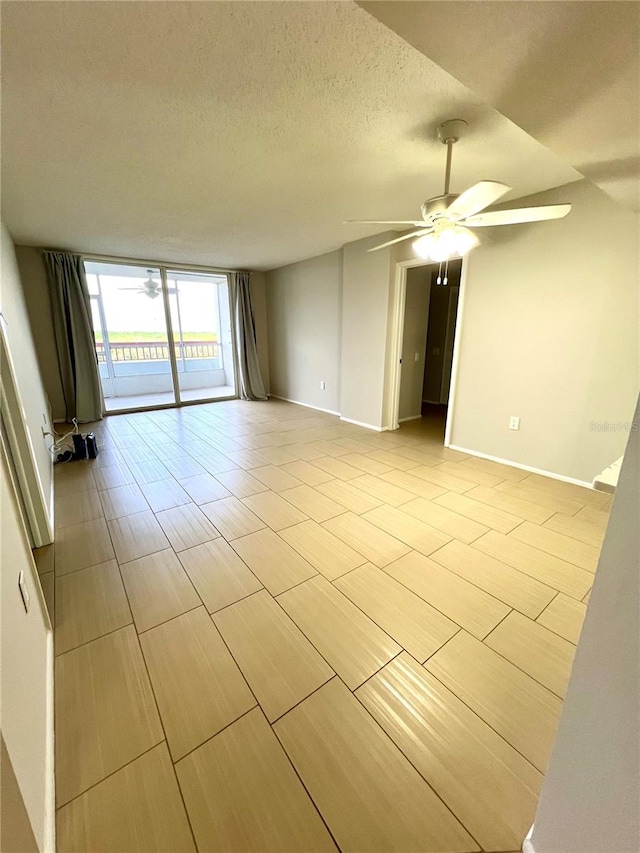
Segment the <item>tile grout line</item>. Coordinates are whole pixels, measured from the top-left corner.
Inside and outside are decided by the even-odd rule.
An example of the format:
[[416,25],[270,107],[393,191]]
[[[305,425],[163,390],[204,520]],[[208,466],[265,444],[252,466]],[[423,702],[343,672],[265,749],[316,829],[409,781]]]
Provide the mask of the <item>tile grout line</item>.
[[[472,632],[460,625],[443,611],[414,591],[409,586],[386,571],[388,567],[398,561],[393,561],[384,567],[377,567],[391,578],[411,592],[416,595],[435,610],[439,612],[443,616],[463,630],[475,637],[475,636]],[[455,573],[438,563],[438,567],[447,571],[447,572],[460,580],[465,582],[484,593],[502,605],[514,609],[510,605],[502,601],[479,587],[477,587],[473,584],[465,579],[455,574]],[[403,559],[402,557],[398,559]]]
[[[425,783],[435,796],[443,805],[456,821],[468,834],[477,845],[480,851],[483,850],[482,846],[477,840],[470,830],[456,814],[425,776],[419,770],[404,751],[388,733],[371,712],[360,699],[356,691],[364,685],[360,685],[355,691],[350,691],[356,700],[368,715],[387,740],[392,744]],[[377,675],[383,668],[373,675]],[[344,686],[348,688],[346,684]]]
[[[319,807],[315,801],[300,774],[274,726],[266,719],[282,750],[300,783],[307,795],[309,799],[319,816],[323,824],[326,828],[338,851],[342,851],[337,839],[331,829],[328,823],[325,819]],[[314,693],[331,682],[334,678],[338,678],[337,673],[329,679],[313,692]],[[274,723],[282,719],[286,714],[280,716]]]
[[159,746],[163,744],[167,745],[167,751],[170,755],[166,738],[162,739],[135,756],[124,764],[109,773],[60,805],[56,803],[55,810],[57,817],[57,813],[85,795],[90,791],[101,785],[105,781],[118,773],[135,762],[142,757],[155,749]]
[[[570,643],[577,649],[577,642],[575,643],[553,629],[544,624],[538,621],[540,618],[551,605],[562,593],[558,592],[554,597],[538,616],[534,621],[558,637],[565,640]],[[574,601],[579,604],[584,604],[584,601],[578,601],[574,599],[570,599]]]
[[488,721],[464,699],[456,693],[441,680],[435,673],[428,669],[425,662],[422,666],[426,669],[429,674],[435,679],[447,690],[451,693],[477,717],[486,725],[503,741],[507,744],[544,778],[546,771],[541,770],[526,756]]
[[[363,568],[363,566],[358,566],[348,572],[344,575],[340,576],[329,582],[332,586],[352,604],[368,619],[385,634],[393,642],[400,646],[401,650],[411,654],[402,644],[401,642],[394,637],[372,616],[363,609],[358,603],[354,601],[334,583],[335,581],[340,580],[347,575],[351,574],[359,569]],[[458,625],[453,619],[440,611],[414,591],[407,587],[395,578],[387,573],[385,571],[385,574],[389,579],[398,583],[403,586],[411,593],[416,596],[434,610],[435,610],[455,625],[458,630],[448,639],[450,639],[462,629],[462,626]],[[387,664],[385,664],[364,681],[367,681],[381,670]],[[392,660],[402,652],[398,652],[389,660]],[[384,569],[374,566],[377,569],[384,572]],[[441,646],[436,650],[437,652]]]
[[170,752],[171,761],[174,768],[185,759],[209,743],[240,720],[257,709],[264,714],[264,710],[256,699],[256,703],[246,710],[237,717],[209,736],[203,741],[179,757],[174,760]]
[[[561,696],[530,673],[525,670],[518,664],[508,658],[501,652],[484,642],[490,635],[510,614],[507,614],[495,628],[487,634],[487,636],[480,641],[489,649],[495,653],[505,661],[513,666],[545,690],[563,702],[565,697]],[[568,643],[576,648],[576,646],[564,638],[558,637]],[[548,630],[556,636],[554,632],[551,631],[544,626],[540,624],[539,627]],[[529,620],[535,624],[537,624],[534,620]],[[530,618],[525,616],[524,618]],[[571,669],[573,668],[573,663]]]
[[[198,850],[194,832],[184,798],[175,769],[163,719],[161,715],[156,694],[150,674],[146,658],[143,651],[139,633],[134,625],[139,652],[144,666],[159,723],[163,733],[173,770],[174,774],[174,778],[179,791],[185,815],[191,834],[195,850]],[[118,569],[130,609],[133,614],[129,597],[119,563]]]

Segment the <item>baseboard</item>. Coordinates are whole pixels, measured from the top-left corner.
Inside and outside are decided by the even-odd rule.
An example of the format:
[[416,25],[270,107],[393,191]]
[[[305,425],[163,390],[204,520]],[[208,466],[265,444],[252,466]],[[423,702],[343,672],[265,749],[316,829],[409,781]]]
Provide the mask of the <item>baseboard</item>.
[[269,397],[296,404],[313,410],[318,411],[332,415],[336,416],[340,416],[339,412],[331,410],[316,406],[296,400],[278,395],[272,393],[268,395]]
[[593,490],[593,483],[569,477],[553,472],[526,465],[507,459],[497,457],[477,451],[451,444],[449,444],[450,449],[459,451],[466,454],[513,467],[532,473],[537,474],[553,479],[591,489]]
[[366,423],[340,416],[340,420],[351,424],[375,431],[380,432],[387,431],[389,427],[381,427]]
[[50,543],[53,543],[55,538],[55,471],[54,473],[55,464],[52,453],[51,456],[51,472],[50,499],[48,519],[50,530]]
[[531,841],[532,833],[533,833],[534,825],[532,825],[523,843],[522,849],[522,853],[536,853],[535,849]]
[[45,801],[44,816],[45,820],[44,835],[44,851],[56,851],[55,786],[54,709],[54,657],[53,632],[50,628],[47,633],[47,656],[45,689],[46,693],[46,738],[45,742],[46,758]]
[[398,423],[402,423],[414,420],[421,419],[423,415],[419,414],[417,415],[412,416],[405,418],[400,419],[399,418]]

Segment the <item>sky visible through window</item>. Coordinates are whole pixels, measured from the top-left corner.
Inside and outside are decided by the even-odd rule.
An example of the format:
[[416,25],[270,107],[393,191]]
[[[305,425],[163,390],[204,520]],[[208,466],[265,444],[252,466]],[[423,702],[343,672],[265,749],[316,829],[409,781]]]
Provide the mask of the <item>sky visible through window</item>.
[[[100,272],[100,280],[106,325],[111,342],[138,341],[167,341],[167,334],[163,300],[161,295],[151,298],[142,291],[144,281],[149,278],[149,274],[145,270],[143,275],[133,276],[112,275]],[[181,325],[184,340],[214,341],[218,339],[218,321],[217,286],[219,277],[212,276],[183,279],[179,276],[173,277],[168,273],[169,296],[174,334],[178,338],[178,325]],[[90,272],[90,267],[87,263],[87,282],[90,294],[98,295],[97,276]],[[97,341],[101,340],[99,313],[94,309],[94,326]],[[159,271],[153,270],[150,275],[153,280],[160,284]],[[176,300],[176,283],[179,296],[179,324]]]

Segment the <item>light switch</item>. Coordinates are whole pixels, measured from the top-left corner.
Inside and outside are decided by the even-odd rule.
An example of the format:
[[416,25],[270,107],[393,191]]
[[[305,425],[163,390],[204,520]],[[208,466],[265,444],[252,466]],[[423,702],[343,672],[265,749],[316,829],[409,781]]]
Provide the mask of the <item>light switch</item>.
[[420,354],[419,352],[415,352],[414,356],[414,360],[416,363],[420,361]]
[[519,430],[520,424],[520,417],[516,416],[511,416],[509,420],[509,429],[512,430]]

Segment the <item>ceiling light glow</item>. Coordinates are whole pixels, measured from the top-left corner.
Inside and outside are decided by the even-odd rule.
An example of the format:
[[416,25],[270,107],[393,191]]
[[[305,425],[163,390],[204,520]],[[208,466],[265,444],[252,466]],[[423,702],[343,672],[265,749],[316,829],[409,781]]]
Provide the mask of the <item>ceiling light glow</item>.
[[472,249],[479,245],[479,240],[467,227],[451,224],[443,227],[433,233],[421,237],[413,242],[413,250],[420,257],[426,260],[441,262],[454,257],[461,257],[465,255]]

